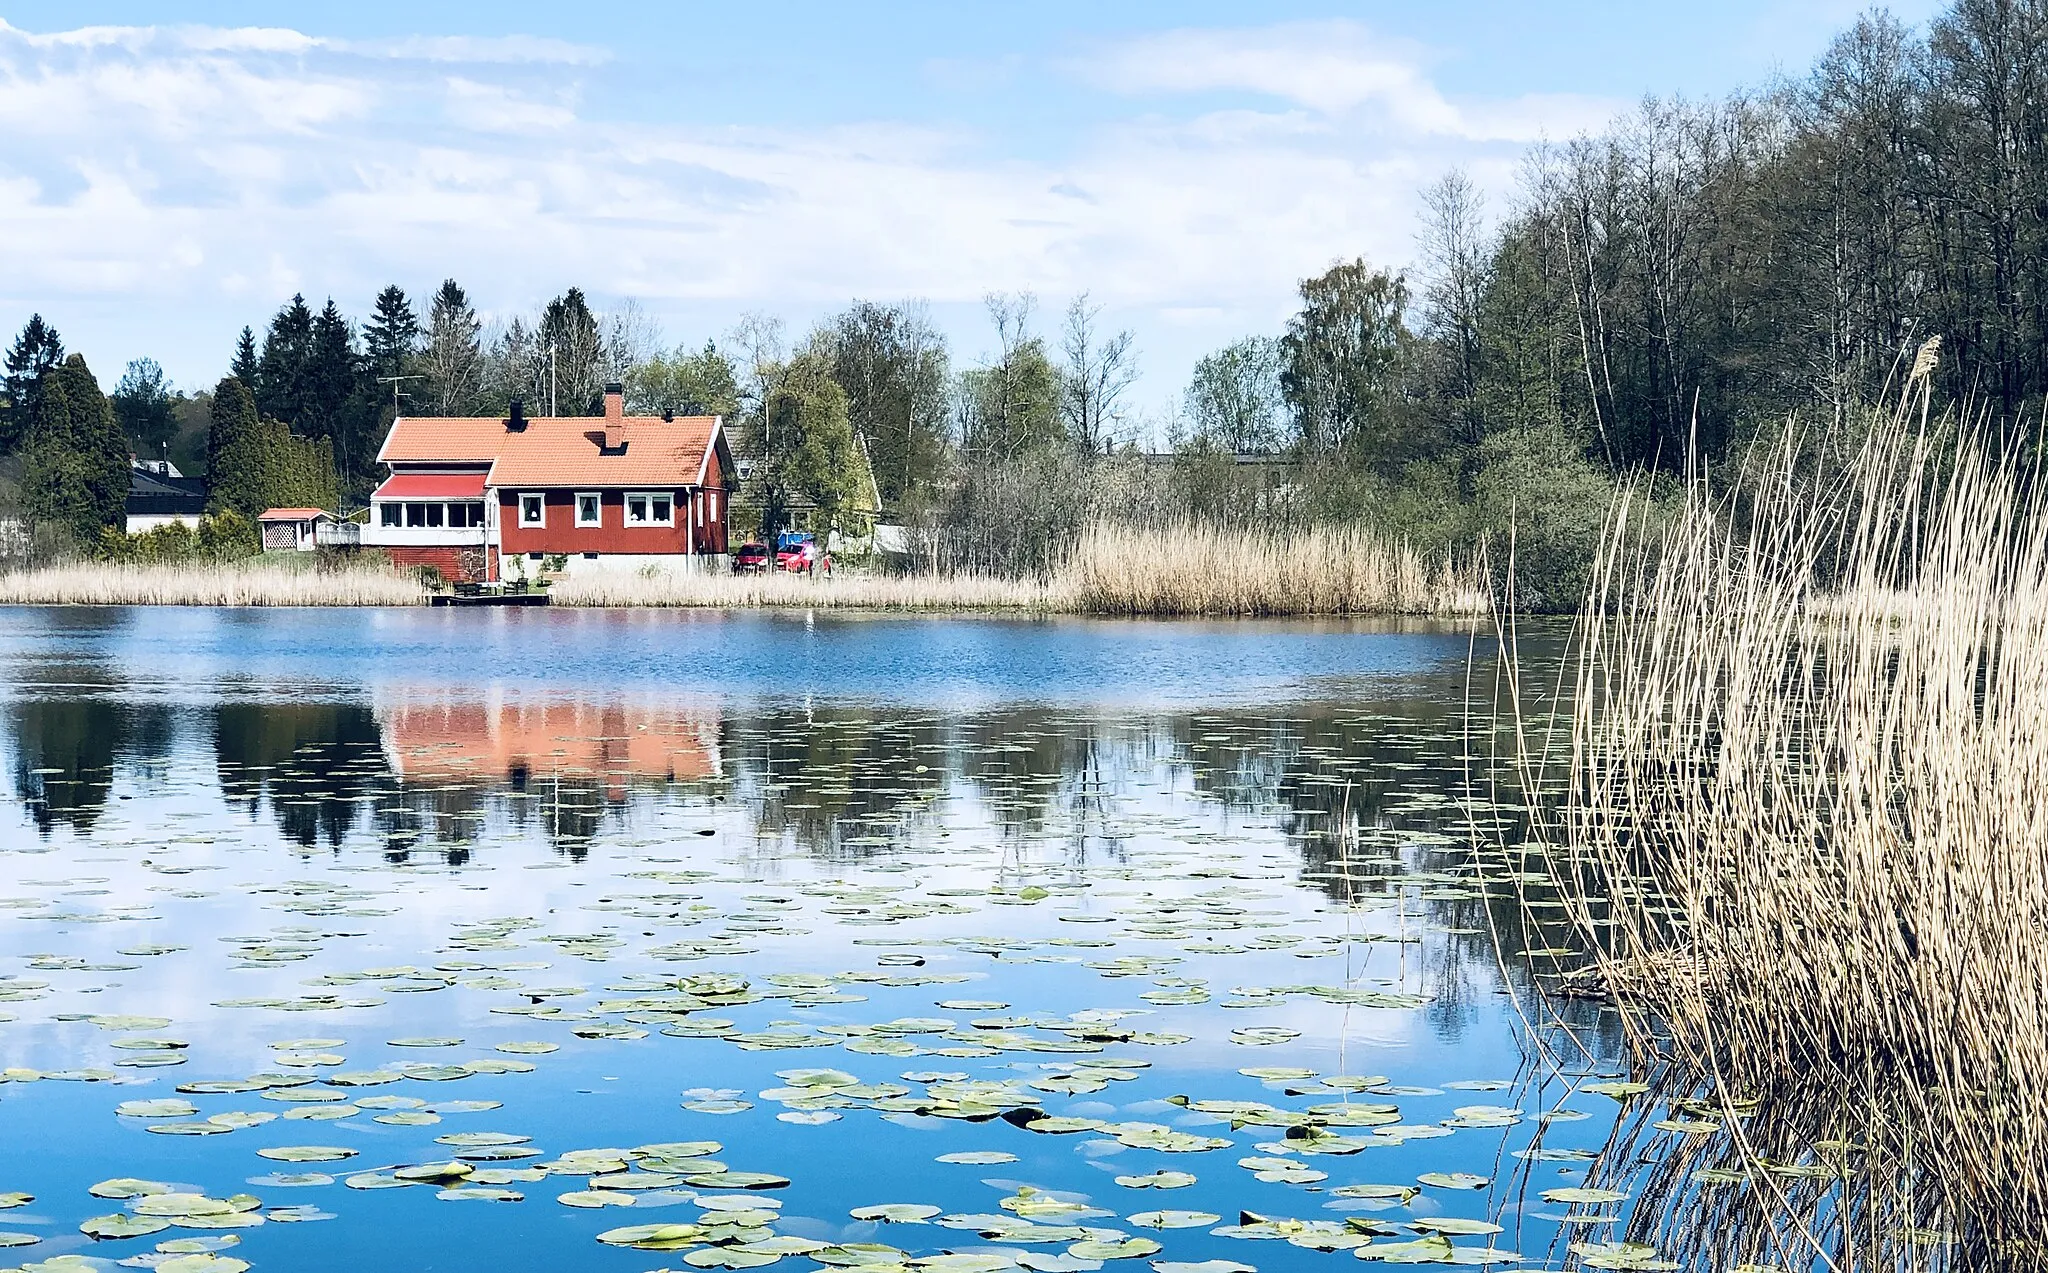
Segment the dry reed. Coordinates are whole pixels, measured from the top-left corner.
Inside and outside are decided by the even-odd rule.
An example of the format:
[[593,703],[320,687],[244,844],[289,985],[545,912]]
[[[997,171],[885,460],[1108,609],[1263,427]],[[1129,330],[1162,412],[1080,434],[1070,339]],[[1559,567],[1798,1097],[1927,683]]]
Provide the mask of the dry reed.
[[1074,607],[1090,613],[1145,615],[1237,615],[1254,616],[1382,614],[1424,615],[1485,613],[1492,604],[1481,569],[1427,556],[1401,541],[1362,527],[1321,527],[1285,534],[1187,524],[1156,529],[1097,524],[1082,536],[1057,579],[1072,591]]
[[327,606],[395,606],[424,604],[426,592],[414,578],[375,568],[320,570],[257,560],[245,563],[150,565],[84,563],[0,574],[0,604],[63,605]]
[[987,611],[1044,612],[1062,608],[1060,594],[1044,583],[977,576],[892,576],[842,573],[827,577],[787,574],[717,574],[687,575],[591,574],[566,576],[551,586],[551,604],[584,607],[661,607],[855,609],[898,611]]
[[[1845,473],[1820,489],[1797,479],[1793,444],[1723,498],[1692,482],[1680,510],[1655,533],[1638,533],[1629,496],[1615,510],[1568,673],[1570,738],[1524,735],[1523,764],[1534,775],[1569,742],[1568,772],[1531,779],[1548,864],[1607,981],[1632,985],[1617,1005],[1645,1059],[1672,1052],[1705,1088],[1722,1093],[1820,1091],[1854,1120],[1840,1137],[1868,1150],[1889,1190],[1910,1179],[1913,1214],[1869,1226],[1883,1263],[1928,1267],[1901,1236],[1930,1215],[1962,1236],[1961,1265],[2016,1268],[2037,1257],[2048,1208],[2048,518],[2037,477],[1969,437],[1939,447],[1930,437],[1924,381],[1913,381],[1910,405],[1868,439]],[[1667,971],[1649,984],[1630,972],[1648,965]]]

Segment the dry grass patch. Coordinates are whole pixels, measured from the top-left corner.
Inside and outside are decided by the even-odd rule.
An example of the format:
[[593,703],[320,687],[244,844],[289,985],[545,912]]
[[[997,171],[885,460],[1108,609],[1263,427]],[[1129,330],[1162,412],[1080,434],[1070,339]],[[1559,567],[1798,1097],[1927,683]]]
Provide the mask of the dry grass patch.
[[972,576],[908,576],[856,575],[842,572],[828,578],[782,573],[737,575],[723,574],[685,575],[590,574],[560,578],[550,589],[551,604],[586,607],[798,608],[915,611],[996,611],[1041,612],[1064,608],[1059,590],[1040,582]]
[[1492,601],[1480,569],[1422,553],[1404,543],[1362,527],[1326,527],[1283,533],[1184,525],[1155,530],[1100,524],[1084,534],[1059,576],[1078,609],[1091,613],[1146,615],[1472,615],[1489,611]]
[[84,563],[0,574],[0,604],[83,605],[300,606],[390,606],[423,604],[427,594],[414,578],[371,567],[319,571],[301,563],[258,562],[163,565]]

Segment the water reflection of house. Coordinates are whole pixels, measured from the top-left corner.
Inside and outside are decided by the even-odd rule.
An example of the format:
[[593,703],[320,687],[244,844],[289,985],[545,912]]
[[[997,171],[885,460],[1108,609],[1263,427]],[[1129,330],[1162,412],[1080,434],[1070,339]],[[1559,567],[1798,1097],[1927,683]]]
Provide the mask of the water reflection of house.
[[411,784],[438,780],[524,787],[529,780],[580,780],[601,783],[613,798],[621,798],[635,782],[693,782],[718,776],[717,719],[709,709],[672,700],[619,698],[602,701],[540,696],[515,698],[406,689],[378,695],[377,714],[385,754],[401,782]]

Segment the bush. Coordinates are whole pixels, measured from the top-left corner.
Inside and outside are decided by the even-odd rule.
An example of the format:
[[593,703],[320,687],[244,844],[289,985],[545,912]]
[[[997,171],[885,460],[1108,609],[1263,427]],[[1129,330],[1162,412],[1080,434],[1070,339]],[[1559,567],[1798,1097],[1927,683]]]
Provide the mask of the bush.
[[198,555],[221,561],[239,560],[261,553],[260,537],[254,521],[232,510],[225,510],[201,520],[197,536]]

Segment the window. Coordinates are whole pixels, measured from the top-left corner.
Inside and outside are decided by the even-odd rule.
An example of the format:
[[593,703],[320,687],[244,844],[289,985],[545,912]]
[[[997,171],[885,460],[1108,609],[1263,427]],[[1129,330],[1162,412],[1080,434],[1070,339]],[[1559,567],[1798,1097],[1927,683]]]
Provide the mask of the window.
[[427,527],[437,528],[443,526],[444,516],[444,505],[439,503],[430,503],[425,505],[426,519],[425,523]]
[[403,510],[400,504],[392,502],[383,502],[379,504],[380,518],[380,524],[384,527],[399,527],[401,523]]
[[627,526],[673,525],[673,497],[667,493],[636,493],[627,495],[625,501]]
[[414,502],[405,504],[406,522],[407,527],[423,527],[427,525],[426,515],[427,505],[423,503]]
[[480,503],[450,504],[450,526],[480,527],[484,525],[484,506]]
[[519,496],[520,525],[526,527],[537,527],[544,526],[544,497],[536,493],[524,493]]
[[576,497],[576,525],[580,527],[596,527],[601,525],[601,498],[597,492],[579,492]]

